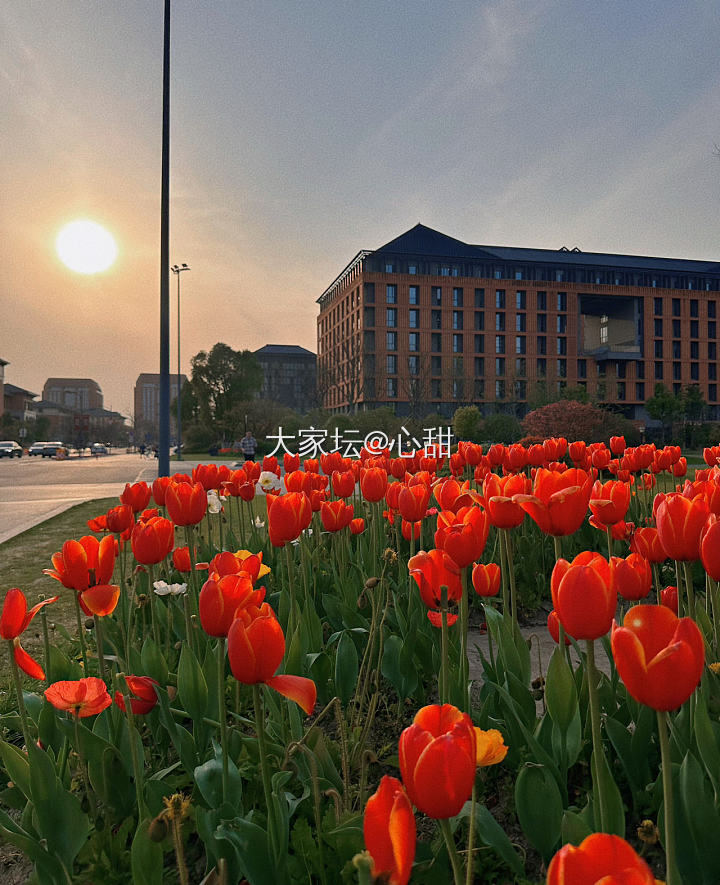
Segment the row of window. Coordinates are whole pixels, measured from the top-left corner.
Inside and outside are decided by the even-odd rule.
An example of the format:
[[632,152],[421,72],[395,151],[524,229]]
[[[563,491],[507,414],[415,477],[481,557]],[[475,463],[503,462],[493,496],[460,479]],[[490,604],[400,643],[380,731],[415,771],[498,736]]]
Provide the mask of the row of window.
[[[709,320],[707,323],[707,337],[713,339],[717,337],[717,324],[715,320]],[[681,331],[681,321],[676,319],[672,321],[672,334],[674,338],[679,338],[683,337]],[[663,331],[664,327],[662,319],[654,319],[654,333],[655,337],[663,337]],[[699,320],[690,320],[690,338],[699,338]]]
[[[671,303],[672,317],[681,317],[681,299],[677,298],[673,298]],[[690,299],[689,305],[690,317],[699,317],[699,301],[696,299]],[[663,316],[663,312],[664,306],[662,298],[654,298],[654,314],[659,317]],[[707,307],[708,317],[715,318],[717,309],[715,300],[708,300]]]
[[[515,310],[527,310],[527,291],[518,289],[515,293]],[[386,284],[386,304],[398,304],[398,286],[394,284]],[[432,306],[442,306],[442,286],[430,286],[430,302]],[[460,287],[453,287],[452,292],[452,306],[458,308],[464,307],[464,290]],[[495,292],[495,309],[505,309],[507,305],[506,290],[498,288]],[[547,311],[547,292],[541,291],[535,293],[535,306],[538,311]],[[411,306],[420,304],[420,287],[410,285],[408,292],[408,302]],[[474,293],[474,308],[485,308],[485,288],[475,288]],[[556,307],[558,311],[567,311],[567,293],[559,291],[556,295]],[[366,298],[367,303],[374,303],[374,287],[372,298]]]

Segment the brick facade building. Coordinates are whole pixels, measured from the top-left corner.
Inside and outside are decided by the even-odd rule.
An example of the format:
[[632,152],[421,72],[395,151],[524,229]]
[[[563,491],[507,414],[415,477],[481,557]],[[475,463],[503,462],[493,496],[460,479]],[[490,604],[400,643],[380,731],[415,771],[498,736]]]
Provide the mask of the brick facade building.
[[526,412],[529,394],[539,385],[555,390],[570,386],[584,386],[593,400],[613,405],[629,418],[645,421],[644,404],[661,382],[677,395],[683,387],[697,385],[713,418],[718,418],[717,347],[717,314],[720,297],[720,266],[717,262],[554,250],[469,245],[419,224],[379,249],[359,252],[318,299],[318,384],[323,406],[337,412],[391,405],[399,415],[439,412],[450,416],[460,405],[475,404],[486,414],[498,411]]

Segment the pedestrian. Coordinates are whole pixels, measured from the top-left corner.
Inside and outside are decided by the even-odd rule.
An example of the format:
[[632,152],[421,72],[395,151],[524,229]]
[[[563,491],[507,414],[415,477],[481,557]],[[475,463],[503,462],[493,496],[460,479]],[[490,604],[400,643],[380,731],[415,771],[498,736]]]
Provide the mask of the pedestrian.
[[240,442],[240,448],[243,453],[245,461],[253,460],[257,446],[257,442],[252,434],[251,430],[247,430]]

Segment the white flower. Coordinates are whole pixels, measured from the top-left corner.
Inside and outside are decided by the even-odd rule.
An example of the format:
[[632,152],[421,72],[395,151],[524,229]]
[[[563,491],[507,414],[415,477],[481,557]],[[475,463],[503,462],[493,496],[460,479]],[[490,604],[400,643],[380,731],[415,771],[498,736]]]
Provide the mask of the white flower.
[[221,513],[223,506],[223,501],[216,490],[210,490],[207,492],[208,512],[214,514]]
[[260,473],[258,484],[259,490],[266,494],[270,491],[280,488],[280,479],[274,472],[268,471],[264,471]]
[[254,524],[257,529],[261,529],[265,527],[265,522],[261,520],[259,516],[255,516]]
[[160,596],[171,595],[180,595],[186,593],[187,589],[187,583],[175,584],[169,584],[164,581],[155,581],[153,584],[155,594]]

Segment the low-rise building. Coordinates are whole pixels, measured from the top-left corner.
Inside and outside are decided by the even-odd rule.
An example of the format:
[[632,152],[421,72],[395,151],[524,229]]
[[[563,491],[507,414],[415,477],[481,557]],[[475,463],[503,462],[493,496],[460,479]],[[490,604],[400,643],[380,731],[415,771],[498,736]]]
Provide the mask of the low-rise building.
[[272,400],[300,412],[306,412],[317,406],[317,361],[316,354],[298,345],[268,344],[253,353],[263,371],[263,383],[259,393],[260,398]]

